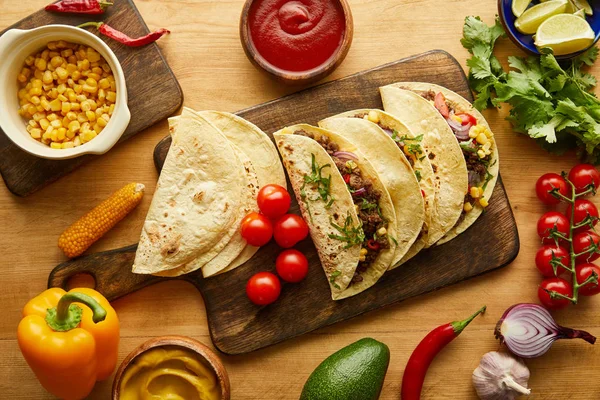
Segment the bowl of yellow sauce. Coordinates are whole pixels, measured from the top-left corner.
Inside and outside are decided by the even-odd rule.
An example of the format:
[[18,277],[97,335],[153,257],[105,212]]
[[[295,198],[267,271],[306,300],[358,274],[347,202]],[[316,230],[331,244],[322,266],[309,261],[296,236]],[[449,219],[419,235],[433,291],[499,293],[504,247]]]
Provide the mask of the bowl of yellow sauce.
[[149,340],[136,348],[126,357],[118,370],[113,384],[112,393],[113,400],[135,400],[147,398],[170,400],[230,400],[230,385],[228,375],[218,356],[208,347],[193,339],[181,336],[164,336]]

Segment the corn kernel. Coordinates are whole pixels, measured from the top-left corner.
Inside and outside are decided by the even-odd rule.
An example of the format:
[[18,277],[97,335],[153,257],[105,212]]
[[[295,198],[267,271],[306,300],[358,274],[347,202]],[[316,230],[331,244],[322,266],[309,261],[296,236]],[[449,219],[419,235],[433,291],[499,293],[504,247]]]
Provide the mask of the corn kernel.
[[472,138],[476,138],[478,136],[478,132],[477,131],[476,126],[474,126],[470,128],[469,133],[469,137]]
[[112,91],[108,91],[106,95],[106,101],[114,103],[116,100],[116,92]]
[[70,111],[71,107],[71,103],[69,102],[63,102],[62,105],[61,112],[65,115]]
[[46,117],[48,120],[49,121],[51,122],[57,119],[58,118],[56,114],[54,113],[50,113],[52,114],[48,114]]
[[100,127],[104,128],[107,124],[108,121],[102,117],[97,119],[97,123]]
[[366,256],[362,255],[360,256],[359,257],[359,262],[364,262],[366,260]]
[[480,197],[480,190],[478,187],[474,186],[470,188],[470,192],[469,193],[472,198],[476,199]]
[[57,111],[61,110],[62,106],[62,104],[60,100],[59,99],[55,99],[50,102],[50,107],[52,111]]
[[92,111],[86,111],[85,114],[87,118],[88,121],[92,122],[96,121],[96,114]]
[[30,100],[32,104],[36,105],[36,106],[40,104],[41,100],[40,101],[40,97],[36,96],[31,96]]
[[25,60],[25,64],[29,66],[33,66],[35,61],[35,57],[31,56],[28,56]]
[[482,145],[488,142],[489,140],[485,134],[486,133],[483,132],[479,133],[476,139],[478,143],[482,144]]
[[462,124],[462,118],[461,118],[458,116],[454,114],[450,116],[450,118],[459,124],[463,125]]
[[58,131],[59,130],[55,129],[51,132],[50,137],[50,139],[54,142],[58,141]]
[[74,132],[78,132],[80,128],[80,124],[76,119],[75,121],[71,121],[68,125],[68,127],[69,131]]
[[32,138],[36,139],[40,139],[42,134],[42,133],[41,129],[37,128],[34,128],[30,130],[30,134]]
[[368,252],[369,251],[365,248],[361,248],[360,253],[361,256],[366,256],[366,255]]
[[484,208],[488,207],[489,203],[486,199],[482,197],[482,198],[479,199],[479,204]]
[[73,141],[74,147],[77,147],[81,145],[81,140],[79,136],[75,137]]
[[73,142],[72,141],[69,141],[62,143],[62,148],[64,149],[73,148],[74,146]]
[[51,148],[56,149],[60,149],[62,148],[62,144],[61,143],[57,143],[53,142],[52,144],[51,142]]
[[80,103],[72,102],[71,105],[71,110],[76,111],[80,111],[81,107],[80,108]]
[[34,115],[32,117],[35,122],[39,121],[45,117],[45,114],[43,113],[38,113],[40,112],[33,114]]
[[387,233],[387,231],[385,227],[382,227],[377,230],[377,235],[382,236],[386,235]]
[[468,202],[467,201],[464,205],[463,210],[466,212],[470,212],[473,208],[472,204]]
[[83,86],[83,91],[85,92],[92,93],[92,94],[97,92],[98,90],[99,89],[95,86],[91,86],[86,83]]
[[486,156],[485,152],[484,151],[480,149],[480,150],[477,151],[477,154],[479,158],[485,158]]
[[37,58],[35,61],[35,67],[40,71],[42,71],[46,70],[47,62],[47,61],[42,58]]
[[41,118],[39,122],[40,127],[45,131],[50,125],[50,122],[45,118]]

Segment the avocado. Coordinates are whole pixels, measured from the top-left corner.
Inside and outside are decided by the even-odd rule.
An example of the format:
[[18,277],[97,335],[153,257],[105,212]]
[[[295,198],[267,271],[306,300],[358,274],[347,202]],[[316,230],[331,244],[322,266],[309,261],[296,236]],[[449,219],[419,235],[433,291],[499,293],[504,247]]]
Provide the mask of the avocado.
[[379,398],[390,360],[390,352],[388,346],[371,338],[363,338],[341,349],[327,358],[315,369],[306,382],[299,400],[375,400]]

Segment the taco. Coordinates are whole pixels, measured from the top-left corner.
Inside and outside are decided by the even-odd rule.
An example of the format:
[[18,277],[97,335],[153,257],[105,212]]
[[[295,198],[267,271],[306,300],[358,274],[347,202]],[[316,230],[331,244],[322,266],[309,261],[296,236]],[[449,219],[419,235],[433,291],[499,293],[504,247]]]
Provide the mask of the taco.
[[481,113],[473,107],[469,101],[456,93],[439,85],[414,82],[416,83],[397,83],[391,86],[404,88],[417,94],[429,102],[429,110],[435,110],[438,116],[438,120],[444,120],[458,143],[465,161],[468,174],[468,190],[465,195],[460,217],[455,225],[437,244],[442,244],[456,237],[474,223],[488,205],[497,180],[499,169],[498,149],[492,132],[487,122]]
[[273,135],[283,159],[303,215],[309,226],[310,232],[330,284],[334,300],[346,298],[361,292],[374,285],[390,266],[394,256],[395,248],[396,217],[391,198],[372,165],[352,143],[332,132],[304,124],[282,129]]
[[466,164],[460,146],[445,120],[440,117],[437,112],[432,111],[429,102],[418,94],[409,90],[399,88],[404,86],[400,84],[396,86],[385,86],[380,88],[381,95],[385,111],[397,118],[404,124],[418,137],[422,137],[421,142],[429,160],[434,174],[435,206],[434,216],[432,220],[436,224],[436,229],[430,229],[428,241],[431,244],[437,242],[453,228],[461,216],[465,197],[468,189],[468,180]]
[[[429,220],[426,224],[424,198],[433,203],[435,195],[433,188],[433,172],[424,151],[420,146],[420,141],[399,122],[388,114],[378,110],[355,110],[328,118],[319,122],[319,126],[337,133],[356,145],[374,167],[390,195],[395,209],[397,228],[393,235],[397,242],[396,251],[390,269],[397,267],[424,247],[428,236]],[[402,144],[399,148],[398,142]],[[388,130],[388,134],[383,129]]]
[[169,120],[169,127],[173,141],[164,165],[144,224],[132,269],[134,273],[157,274],[177,268],[177,274],[189,272],[206,264],[225,247],[238,229],[237,222],[243,218],[241,211],[253,194],[246,187],[250,175],[240,160],[236,150],[217,128],[204,118],[191,113]]

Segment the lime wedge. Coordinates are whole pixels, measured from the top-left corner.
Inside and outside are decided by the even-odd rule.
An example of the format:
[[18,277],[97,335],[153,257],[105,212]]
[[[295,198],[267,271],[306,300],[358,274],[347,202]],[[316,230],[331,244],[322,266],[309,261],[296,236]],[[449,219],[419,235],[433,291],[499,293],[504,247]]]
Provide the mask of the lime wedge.
[[595,34],[587,21],[573,14],[559,14],[549,18],[540,25],[536,33],[535,40],[535,44],[538,49],[543,48],[551,48],[555,55],[559,55],[570,54],[587,48],[593,44],[595,38]]
[[574,15],[581,18],[586,19],[585,11],[583,9],[579,9],[574,13],[572,14]]
[[534,34],[542,23],[547,19],[558,14],[564,13],[568,4],[567,0],[552,0],[538,4],[526,10],[515,22],[515,26],[518,31],[525,34]]
[[584,10],[587,15],[592,15],[593,13],[593,11],[590,5],[587,0],[572,0],[575,5],[578,9],[580,9]]
[[513,0],[512,3],[511,7],[513,14],[517,17],[519,17],[527,8],[531,2],[531,0]]

